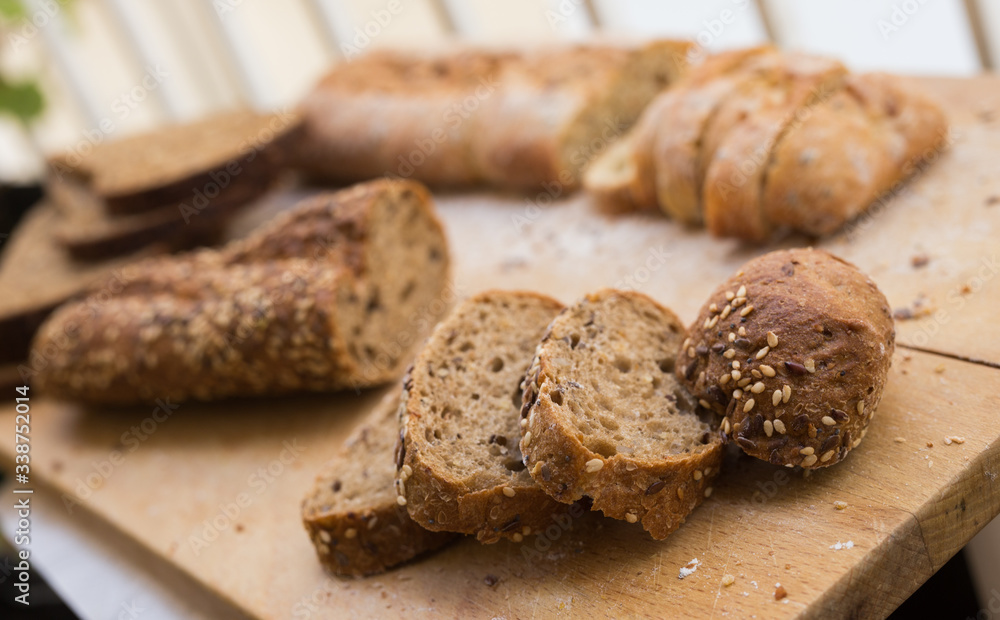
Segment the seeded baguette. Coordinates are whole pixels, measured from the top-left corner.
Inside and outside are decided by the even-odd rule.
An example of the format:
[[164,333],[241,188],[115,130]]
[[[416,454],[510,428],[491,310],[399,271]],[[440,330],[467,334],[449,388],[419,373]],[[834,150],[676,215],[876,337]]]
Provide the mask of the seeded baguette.
[[678,351],[676,376],[691,393],[724,417],[721,428],[728,438],[734,439],[747,454],[779,465],[819,468],[839,463],[864,437],[882,396],[894,348],[894,324],[888,303],[875,284],[856,267],[822,250],[796,249],[769,253],[751,261],[710,296]]
[[380,384],[398,377],[414,343],[446,309],[449,260],[446,240],[425,188],[412,182],[382,180],[313,198],[271,221],[245,239],[218,249],[150,260],[127,268],[120,291],[90,312],[73,302],[58,309],[39,330],[34,343],[35,350],[55,352],[35,376],[36,386],[54,396],[96,403],[124,404],[170,398],[176,401],[363,387]]
[[589,295],[556,318],[539,345],[524,384],[521,449],[525,465],[535,482],[555,499],[569,504],[585,496],[593,499],[592,509],[613,518],[640,523],[657,540],[668,536],[711,492],[711,482],[720,470],[723,444],[717,427],[709,423],[713,416],[681,388],[673,373],[675,352],[687,333],[675,315],[643,294],[606,289]]
[[486,291],[462,303],[435,330],[404,381],[403,405],[400,409],[401,441],[396,463],[398,468],[396,487],[400,503],[405,504],[411,517],[426,529],[474,534],[481,543],[492,543],[504,538],[518,542],[533,532],[541,532],[567,508],[548,497],[525,470],[518,447],[519,436],[518,415],[521,403],[520,385],[536,345],[562,305],[549,297],[528,292]]
[[324,465],[302,506],[303,523],[316,549],[319,560],[330,572],[340,575],[370,575],[383,572],[422,553],[439,548],[454,538],[453,534],[445,532],[432,532],[417,525],[397,502],[393,484],[396,469],[393,463],[393,455],[398,437],[397,424],[401,390],[395,387],[363,421],[347,440],[334,458]]
[[554,182],[565,192],[576,188],[590,159],[632,125],[649,101],[681,73],[691,44],[677,41],[656,41],[642,46],[590,45],[552,46],[523,52],[469,48],[444,53],[421,54],[410,51],[378,51],[339,65],[321,81],[300,105],[304,121],[289,152],[293,166],[324,181],[349,182],[389,175],[417,179],[436,186],[452,187],[485,184],[516,190],[549,189]]

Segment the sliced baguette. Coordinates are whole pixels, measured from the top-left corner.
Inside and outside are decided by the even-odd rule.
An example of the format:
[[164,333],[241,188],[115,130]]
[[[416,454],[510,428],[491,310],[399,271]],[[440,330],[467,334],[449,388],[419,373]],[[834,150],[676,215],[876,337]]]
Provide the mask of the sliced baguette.
[[346,441],[335,457],[323,467],[302,506],[303,523],[316,549],[320,562],[332,573],[342,575],[369,575],[382,572],[427,551],[440,547],[453,538],[453,533],[427,531],[411,520],[405,508],[398,505],[393,487],[395,472],[393,457],[398,436],[397,420],[401,389],[393,388]]
[[415,521],[427,529],[474,534],[480,542],[493,543],[504,537],[518,542],[525,535],[545,529],[565,508],[547,496],[524,469],[519,448],[518,414],[521,403],[520,384],[535,347],[549,323],[563,307],[557,301],[535,293],[490,291],[467,300],[436,328],[404,382],[404,405],[400,408],[402,445],[398,458],[397,492]]
[[687,332],[674,314],[643,294],[606,289],[585,297],[553,321],[525,378],[520,446],[526,468],[539,486],[555,499],[569,503],[586,496],[593,499],[593,508],[612,518],[638,522],[657,539],[665,538],[711,493],[711,480],[719,473],[722,457],[721,433],[707,421],[712,415],[681,388],[673,373],[675,354]]

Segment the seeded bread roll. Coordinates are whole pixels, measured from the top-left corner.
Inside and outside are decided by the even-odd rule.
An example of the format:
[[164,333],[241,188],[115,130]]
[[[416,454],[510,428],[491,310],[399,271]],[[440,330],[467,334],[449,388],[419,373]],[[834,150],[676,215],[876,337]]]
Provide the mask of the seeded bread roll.
[[555,300],[535,293],[490,291],[467,300],[437,326],[404,382],[400,450],[397,456],[397,494],[412,518],[426,529],[474,534],[481,543],[492,543],[504,538],[518,541],[533,532],[542,531],[567,509],[547,496],[525,471],[519,448],[518,414],[521,404],[520,384],[533,352],[548,324],[563,307]]
[[828,466],[840,461],[860,443],[880,401],[894,350],[894,325],[888,302],[873,282],[856,267],[822,250],[797,249],[772,252],[751,261],[710,296],[678,352],[677,376],[694,395],[724,417],[721,429],[749,454],[775,464],[811,468]]
[[397,426],[400,389],[395,387],[376,407],[346,441],[335,457],[324,465],[302,507],[303,523],[316,549],[320,562],[332,573],[340,575],[369,575],[383,572],[424,552],[438,548],[455,537],[452,533],[427,531],[411,520],[405,508],[398,505],[393,485],[396,470],[392,459],[398,435]]
[[178,401],[364,387],[383,383],[398,377],[413,345],[446,309],[449,260],[446,240],[425,188],[413,182],[379,181],[316,197],[271,221],[247,238],[218,249],[146,261],[125,270],[121,290],[93,309],[73,302],[58,309],[39,330],[33,348],[53,353],[34,379],[38,388],[59,397],[97,403],[124,404],[168,398]]
[[593,499],[592,507],[610,517],[638,522],[657,540],[668,536],[711,492],[711,482],[721,469],[722,442],[718,428],[708,423],[713,416],[681,388],[673,373],[675,352],[687,334],[676,315],[640,293],[604,290],[587,296],[555,319],[539,346],[525,379],[521,447],[525,466],[538,485],[558,501],[570,503],[586,496]]
[[571,45],[524,51],[465,49],[448,53],[421,54],[410,51],[378,51],[336,66],[300,104],[305,124],[296,135],[290,154],[294,166],[313,177],[332,182],[348,182],[388,175],[417,179],[439,187],[485,184],[518,190],[550,189],[553,183],[563,192],[575,189],[585,166],[606,146],[627,130],[654,96],[677,77],[684,66],[690,43],[673,41],[658,41],[637,47],[606,45]]

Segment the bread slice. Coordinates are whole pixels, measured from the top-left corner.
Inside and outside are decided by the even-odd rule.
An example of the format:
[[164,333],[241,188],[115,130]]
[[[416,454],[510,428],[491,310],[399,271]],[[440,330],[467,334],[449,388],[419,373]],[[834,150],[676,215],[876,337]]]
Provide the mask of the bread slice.
[[720,470],[723,443],[710,411],[694,400],[679,384],[673,373],[676,353],[687,333],[675,315],[641,293],[607,289],[588,295],[554,320],[539,347],[525,379],[520,447],[527,470],[538,485],[558,501],[570,503],[586,496],[593,499],[593,508],[613,518],[640,523],[656,540],[668,536],[711,492],[711,482]]
[[436,328],[405,380],[401,423],[402,449],[398,459],[397,492],[414,520],[427,529],[474,534],[480,542],[491,543],[506,538],[518,541],[524,536],[544,530],[566,508],[546,495],[525,471],[518,445],[519,435],[518,418],[521,402],[520,384],[535,347],[550,322],[563,307],[557,301],[535,293],[489,291],[465,301]]
[[416,524],[397,500],[393,485],[396,470],[393,458],[398,438],[397,427],[401,388],[392,389],[354,431],[334,457],[324,465],[302,506],[303,523],[316,549],[320,562],[332,573],[340,575],[369,575],[379,573],[428,551],[441,547],[455,537],[450,533],[429,531]]
[[448,246],[426,188],[413,182],[380,180],[312,198],[273,219],[247,238],[219,249],[151,260],[129,268],[125,282],[113,297],[95,307],[83,301],[67,304],[52,314],[36,336],[34,349],[56,351],[36,373],[37,386],[55,396],[89,402],[123,404],[152,401],[158,398],[212,400],[230,397],[367,387],[398,379],[415,345],[450,305]]

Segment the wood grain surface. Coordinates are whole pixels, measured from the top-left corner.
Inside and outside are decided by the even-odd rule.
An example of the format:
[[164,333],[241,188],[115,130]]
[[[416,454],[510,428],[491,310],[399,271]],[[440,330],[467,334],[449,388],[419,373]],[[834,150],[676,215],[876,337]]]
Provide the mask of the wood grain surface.
[[[482,546],[469,539],[382,576],[359,580],[331,578],[322,572],[299,520],[299,504],[320,465],[380,395],[376,392],[182,405],[166,414],[149,407],[98,411],[36,397],[32,401],[32,481],[60,495],[66,509],[100,519],[250,616],[266,618],[314,618],[390,616],[497,617],[881,617],[891,611],[1000,511],[1000,426],[995,423],[1000,376],[1000,332],[993,310],[1000,301],[1000,279],[992,268],[1000,253],[1000,179],[995,172],[1000,140],[1000,79],[920,81],[947,103],[956,132],[950,150],[884,206],[841,235],[815,243],[850,259],[874,277],[896,308],[922,306],[947,312],[897,322],[900,343],[884,398],[865,441],[840,465],[809,475],[729,453],[718,487],[682,528],[661,543],[652,540],[638,527],[589,514],[524,542]],[[715,239],[652,214],[613,218],[600,215],[587,197],[461,195],[437,197],[456,259],[456,286],[463,296],[491,287],[543,290],[566,302],[602,286],[637,287],[691,320],[707,294],[742,262],[765,250],[812,242],[795,236],[758,248]],[[0,463],[13,465],[13,393],[0,402]],[[697,557],[696,572],[681,580],[678,571]],[[774,600],[779,582],[788,596]]]

